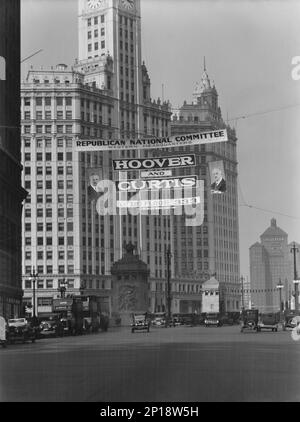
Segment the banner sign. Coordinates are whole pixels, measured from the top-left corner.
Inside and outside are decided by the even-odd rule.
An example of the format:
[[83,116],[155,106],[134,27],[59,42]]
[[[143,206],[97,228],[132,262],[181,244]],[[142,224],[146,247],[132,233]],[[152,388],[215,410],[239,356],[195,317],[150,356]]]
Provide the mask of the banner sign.
[[195,154],[191,154],[187,155],[177,156],[172,156],[157,158],[130,159],[120,160],[113,160],[113,170],[146,170],[159,168],[161,169],[179,167],[194,166],[196,165]]
[[152,171],[141,171],[140,176],[142,178],[146,178],[163,177],[168,177],[172,176],[172,170],[154,170]]
[[155,190],[181,188],[191,188],[196,186],[197,176],[182,176],[178,177],[159,179],[155,179],[143,180],[139,179],[125,180],[117,181],[116,184],[117,191],[130,192],[134,192],[142,190]]
[[76,151],[80,152],[85,151],[101,151],[116,150],[139,149],[143,149],[166,148],[213,143],[218,142],[228,141],[227,133],[227,129],[220,129],[218,130],[188,134],[184,134],[167,137],[124,140],[124,139],[108,140],[90,139],[86,140],[76,139],[75,146]]
[[192,205],[200,203],[200,198],[198,195],[197,197],[179,198],[158,199],[152,200],[137,200],[121,201],[117,201],[117,208],[129,208],[152,209],[157,209],[170,208],[180,206]]

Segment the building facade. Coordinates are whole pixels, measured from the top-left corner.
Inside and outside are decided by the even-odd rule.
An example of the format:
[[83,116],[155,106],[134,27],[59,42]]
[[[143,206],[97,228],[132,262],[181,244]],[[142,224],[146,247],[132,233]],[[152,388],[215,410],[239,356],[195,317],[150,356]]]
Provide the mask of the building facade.
[[[171,224],[168,216],[138,215],[99,215],[93,201],[88,197],[89,175],[95,170],[102,179],[117,180],[120,175],[112,170],[112,159],[151,156],[151,150],[143,152],[134,150],[85,153],[77,153],[74,148],[75,137],[109,139],[116,138],[129,139],[142,136],[164,136],[169,133],[171,112],[169,103],[150,99],[150,79],[145,65],[141,60],[141,40],[140,1],[130,2],[111,0],[95,2],[80,0],[78,17],[79,41],[79,55],[71,69],[62,64],[50,69],[31,69],[22,85],[22,160],[24,164],[23,184],[30,193],[26,201],[23,217],[24,234],[23,239],[23,278],[26,303],[32,302],[33,286],[30,274],[33,266],[38,274],[37,282],[36,307],[39,313],[50,312],[52,297],[59,294],[60,283],[67,283],[67,294],[77,294],[83,289],[87,293],[109,294],[111,287],[110,273],[112,264],[121,257],[124,243],[130,241],[135,244],[142,260],[150,267],[150,277],[163,284],[166,279],[166,266],[165,253],[171,242]],[[133,172],[128,172],[125,177],[132,178],[138,176]]]
[[[228,141],[177,149],[196,154],[196,165],[193,171],[204,183],[204,220],[202,226],[190,227],[184,226],[182,216],[174,216],[174,244],[173,242],[175,267],[174,266],[175,277],[196,277],[200,283],[210,278],[214,274],[220,283],[226,286],[227,294],[225,299],[225,310],[231,312],[239,311],[241,298],[240,289],[239,246],[237,175],[237,154],[236,150],[237,140],[235,131],[224,123],[218,103],[218,96],[216,88],[212,86],[204,64],[204,71],[201,79],[201,83],[197,83],[191,104],[184,102],[183,106],[174,113],[171,128],[171,135],[213,130],[226,127],[228,135]],[[212,194],[211,190],[210,163],[223,162],[226,185],[226,192],[219,194]]]
[[[291,250],[293,243],[288,244],[288,235],[277,225],[276,221],[273,217],[270,225],[260,237],[260,241],[252,245],[249,250],[250,258],[251,301],[254,307],[259,309],[262,312],[274,312],[280,310],[280,294],[277,286],[283,284],[282,293],[282,301],[284,308],[289,309],[294,308],[294,286],[293,282],[294,278],[294,259]],[[299,266],[299,258],[297,253],[296,261]]]
[[0,199],[0,315],[7,318],[11,318],[18,315],[20,310],[22,295],[21,262],[21,224],[22,202],[27,194],[21,186],[21,156],[20,151],[21,147],[20,134],[20,4],[19,0],[0,1]]

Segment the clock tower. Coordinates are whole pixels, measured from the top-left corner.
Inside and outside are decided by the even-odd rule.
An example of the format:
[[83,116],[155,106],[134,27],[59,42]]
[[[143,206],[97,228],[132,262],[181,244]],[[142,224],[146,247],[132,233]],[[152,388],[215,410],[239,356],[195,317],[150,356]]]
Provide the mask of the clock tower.
[[140,91],[139,86],[141,79],[141,34],[140,11],[140,0],[79,0],[78,4],[79,34],[79,52],[77,68],[86,74],[86,82],[98,87],[111,90],[114,97],[127,103],[140,104]]

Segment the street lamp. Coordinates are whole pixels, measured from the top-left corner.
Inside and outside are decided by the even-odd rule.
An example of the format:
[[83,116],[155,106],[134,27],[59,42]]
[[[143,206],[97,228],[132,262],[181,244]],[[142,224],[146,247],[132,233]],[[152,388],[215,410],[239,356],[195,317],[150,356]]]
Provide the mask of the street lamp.
[[293,282],[295,286],[295,313],[298,314],[299,307],[298,290],[298,281],[296,263],[296,252],[299,252],[298,247],[297,249],[296,245],[294,241],[293,246],[290,251],[293,253],[294,263],[294,280]]
[[66,279],[64,277],[63,279],[59,281],[59,286],[57,290],[60,292],[61,296],[61,298],[64,298],[65,297],[65,293],[67,289],[68,285],[68,281],[64,280]]
[[297,316],[299,311],[299,307],[298,290],[299,290],[298,287],[299,281],[300,280],[296,279],[292,281],[295,286],[294,292],[295,302],[295,312]]
[[245,307],[244,306],[244,278],[242,275],[240,279],[241,281],[241,285],[242,301],[242,309],[243,311]]
[[279,299],[280,309],[279,307],[280,311],[280,321],[282,318],[281,319],[282,313],[282,293],[283,285],[281,281],[281,279],[279,279],[279,282],[276,287],[279,291]]
[[30,275],[33,287],[33,319],[35,323],[36,317],[36,304],[35,291],[35,287],[36,281],[38,277],[38,273],[35,271],[35,267],[33,265],[32,270],[32,271]]

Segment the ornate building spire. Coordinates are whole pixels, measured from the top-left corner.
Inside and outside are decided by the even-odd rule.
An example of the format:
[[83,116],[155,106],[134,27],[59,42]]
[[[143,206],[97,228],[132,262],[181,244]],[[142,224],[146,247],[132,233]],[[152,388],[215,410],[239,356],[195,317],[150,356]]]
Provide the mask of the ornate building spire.
[[206,69],[206,65],[205,56],[204,57],[204,69],[201,80],[202,82],[202,92],[207,89],[211,89],[210,80],[207,73]]

